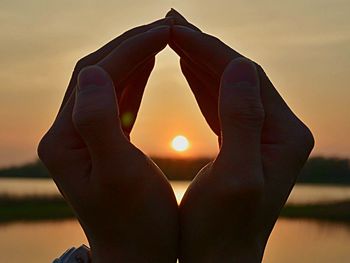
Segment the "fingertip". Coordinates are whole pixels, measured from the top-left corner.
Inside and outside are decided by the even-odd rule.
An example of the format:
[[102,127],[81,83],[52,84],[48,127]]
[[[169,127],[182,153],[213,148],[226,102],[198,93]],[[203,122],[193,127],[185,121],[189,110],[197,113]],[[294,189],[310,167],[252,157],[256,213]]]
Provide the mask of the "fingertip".
[[84,68],[79,72],[78,79],[78,91],[85,88],[89,86],[103,86],[107,85],[110,80],[108,73],[102,68],[100,66],[96,65],[92,65]]
[[194,30],[197,31],[201,32],[201,30],[199,28],[192,24],[182,15],[176,10],[172,8],[171,9],[167,14],[166,17],[173,18],[173,24],[176,25],[180,25],[185,26]]
[[158,43],[161,43],[161,48],[164,48],[167,44],[169,42],[170,36],[171,27],[168,25],[162,25],[151,29],[146,32],[149,36],[150,34],[153,40],[153,38],[156,39],[161,42]]
[[197,39],[200,33],[188,27],[181,25],[174,25],[172,28],[171,32],[172,40],[175,44],[177,44],[186,49],[190,48],[193,44],[198,42]]
[[82,69],[78,76],[78,87],[75,99],[74,106],[71,117],[74,127],[84,142],[88,147],[93,158],[100,156],[102,156],[101,153],[109,152],[114,146],[116,141],[122,141],[123,135],[120,125],[118,104],[113,83],[109,75],[104,69],[97,65],[93,65]]
[[116,86],[126,80],[135,68],[140,65],[149,58],[153,57],[166,47],[169,41],[170,35],[170,26],[166,25],[162,25],[153,28],[145,32],[136,35],[126,40],[102,60],[98,62],[99,66],[103,67],[105,71],[109,73],[113,81]]
[[254,130],[258,132],[262,126],[265,116],[263,105],[261,100],[259,79],[256,67],[254,63],[243,57],[235,59],[228,64],[221,78],[219,101],[219,113],[223,131],[227,130],[231,130],[232,126],[236,130],[237,127],[244,128],[243,130]]
[[259,85],[259,81],[258,74],[255,64],[250,60],[244,57],[238,57],[230,62],[226,67],[222,76],[222,80],[221,80],[223,84],[234,85],[240,84],[241,83],[245,83],[249,85],[250,86],[257,86]]
[[165,18],[174,17],[175,13],[174,15],[174,9],[172,8],[166,13]]
[[172,17],[178,20],[178,21],[182,21],[188,23],[187,21],[176,9],[172,8],[171,8],[166,15],[166,17]]
[[78,75],[78,81],[76,97],[72,114],[75,125],[81,127],[93,122],[99,121],[107,116],[112,118],[118,112],[118,108],[116,104],[116,99],[114,86],[112,81],[107,72],[102,68],[96,65],[94,65],[83,68]]

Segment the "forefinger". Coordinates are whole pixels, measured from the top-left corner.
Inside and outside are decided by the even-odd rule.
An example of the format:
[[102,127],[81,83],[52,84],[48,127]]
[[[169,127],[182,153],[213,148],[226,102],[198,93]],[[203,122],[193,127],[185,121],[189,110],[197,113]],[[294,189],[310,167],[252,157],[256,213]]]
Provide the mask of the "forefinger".
[[107,56],[97,64],[102,67],[108,72],[112,79],[116,88],[117,97],[120,98],[120,94],[123,92],[121,83],[125,81],[135,69],[166,47],[170,36],[170,26],[164,25],[134,36],[125,41],[115,49]]
[[63,99],[59,112],[63,109],[64,105],[66,104],[72,93],[76,85],[77,81],[77,77],[80,71],[85,67],[96,64],[103,59],[122,43],[128,39],[137,35],[145,32],[153,28],[158,26],[170,24],[171,18],[164,18],[159,20],[158,20],[149,24],[140,26],[129,30],[124,33],[116,38],[112,40],[97,50],[90,54],[84,57],[78,61],[75,67],[70,81]]
[[207,34],[197,31],[191,29],[185,26],[175,25],[172,28],[172,36],[171,34],[172,41],[186,56],[188,58],[194,62],[205,66],[211,73],[220,78],[224,70],[230,61],[236,58],[243,56],[225,44],[217,38]]

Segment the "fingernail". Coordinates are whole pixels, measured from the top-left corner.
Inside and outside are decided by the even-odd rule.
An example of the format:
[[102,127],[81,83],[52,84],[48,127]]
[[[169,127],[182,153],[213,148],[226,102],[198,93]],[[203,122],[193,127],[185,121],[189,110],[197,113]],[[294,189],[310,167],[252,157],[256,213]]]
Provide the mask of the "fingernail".
[[157,32],[166,30],[167,28],[169,31],[170,27],[169,25],[161,25],[163,26],[159,26],[151,29],[146,32],[150,33]]
[[228,83],[232,84],[236,84],[244,82],[249,84],[251,86],[255,86],[258,84],[258,80],[257,71],[255,66],[250,60],[241,57],[234,60],[226,67],[225,72],[229,71],[229,74],[225,74],[225,82]]
[[89,86],[104,86],[107,84],[108,80],[106,73],[101,67],[97,66],[93,65],[95,66],[89,66],[81,70],[78,76],[78,90],[84,89],[85,88]]

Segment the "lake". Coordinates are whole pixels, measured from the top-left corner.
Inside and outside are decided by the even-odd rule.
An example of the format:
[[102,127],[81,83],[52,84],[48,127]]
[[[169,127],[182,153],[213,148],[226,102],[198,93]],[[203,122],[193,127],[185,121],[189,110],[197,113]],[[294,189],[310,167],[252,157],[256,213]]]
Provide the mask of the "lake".
[[[350,256],[350,225],[321,222],[310,220],[301,220],[279,219],[269,240],[263,263],[307,263],[311,262],[324,263],[348,263]],[[50,262],[67,248],[73,246],[78,246],[82,243],[87,243],[86,239],[77,221],[72,219],[63,221],[27,222],[0,224],[0,262],[9,263],[25,262],[30,263],[45,263]],[[350,187],[339,187],[298,185],[294,189],[288,202],[293,203],[325,202],[342,200],[350,198]],[[57,190],[53,182],[47,179],[6,179],[0,178],[0,194],[21,195],[58,195]],[[189,182],[172,182],[178,200],[180,200]]]

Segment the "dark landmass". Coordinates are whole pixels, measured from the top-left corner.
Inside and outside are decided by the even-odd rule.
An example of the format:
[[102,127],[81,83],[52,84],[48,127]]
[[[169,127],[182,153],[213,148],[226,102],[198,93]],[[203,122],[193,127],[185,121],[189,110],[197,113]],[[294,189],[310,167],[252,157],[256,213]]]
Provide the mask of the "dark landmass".
[[320,184],[347,185],[350,185],[350,160],[348,159],[335,158],[313,157],[308,160],[300,174],[298,178],[297,182],[301,183]]
[[47,170],[41,161],[38,160],[34,162],[18,166],[16,166],[8,167],[0,169],[0,177],[15,178],[50,178],[49,172]]
[[281,215],[283,217],[290,218],[294,218],[313,219],[331,221],[338,222],[342,222],[350,224],[350,200],[345,200],[347,201],[342,201],[331,203],[314,204],[296,205],[286,205],[283,209]]
[[37,197],[35,196],[31,197],[19,198],[6,196],[2,196],[0,199],[0,223],[10,222],[17,221],[29,221],[52,220],[59,220],[71,218],[75,217],[74,214],[63,198],[59,197]]
[[[181,159],[159,158],[151,158],[162,170],[170,180],[192,180],[201,168],[212,160],[208,158],[188,159]],[[24,165],[11,167],[0,169],[0,177],[13,178],[50,178],[49,173],[41,161],[38,161]]]
[[[308,160],[297,181],[299,183],[307,184],[350,185],[350,159],[315,157],[313,157]],[[208,158],[188,159],[152,158],[155,162],[162,170],[170,180],[192,180],[193,178],[201,168],[212,160]],[[21,178],[48,178],[50,177],[48,172],[44,166],[40,161],[37,161],[32,163],[20,166],[0,169],[0,177]]]
[[[20,221],[58,220],[74,218],[75,216],[71,208],[67,204],[62,197],[57,196],[53,197],[31,197],[19,198],[4,196],[0,197],[0,223],[4,223]],[[323,221],[342,223],[350,224],[350,200],[332,203],[299,205],[286,205],[281,212],[281,217],[296,219],[311,219]]]

